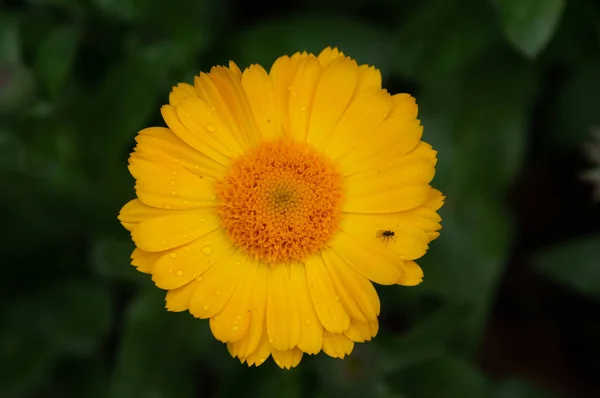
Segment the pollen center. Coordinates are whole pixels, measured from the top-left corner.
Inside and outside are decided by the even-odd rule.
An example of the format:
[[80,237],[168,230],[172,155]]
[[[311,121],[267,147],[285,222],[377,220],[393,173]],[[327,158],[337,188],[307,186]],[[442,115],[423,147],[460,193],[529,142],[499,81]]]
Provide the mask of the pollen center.
[[232,241],[249,253],[268,263],[277,263],[303,259],[319,250],[338,229],[342,200],[341,177],[332,161],[324,157],[310,146],[306,144],[286,141],[264,142],[255,150],[236,159],[223,179],[217,182],[217,190],[221,203],[219,210],[222,223]]

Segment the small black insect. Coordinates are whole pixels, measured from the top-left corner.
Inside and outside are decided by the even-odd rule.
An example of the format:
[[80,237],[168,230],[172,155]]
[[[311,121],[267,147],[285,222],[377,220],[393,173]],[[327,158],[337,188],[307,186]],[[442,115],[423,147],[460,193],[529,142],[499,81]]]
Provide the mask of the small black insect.
[[386,245],[388,244],[390,240],[396,241],[396,235],[394,231],[390,230],[378,230],[376,233],[376,237],[382,239],[382,243],[383,241]]

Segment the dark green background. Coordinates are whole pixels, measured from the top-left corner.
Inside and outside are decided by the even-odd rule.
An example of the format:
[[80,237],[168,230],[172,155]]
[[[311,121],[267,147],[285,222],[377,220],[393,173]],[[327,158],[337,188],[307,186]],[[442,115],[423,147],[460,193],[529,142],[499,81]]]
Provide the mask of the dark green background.
[[[278,2],[175,0],[5,0],[0,2],[0,241],[2,273],[0,280],[0,397],[114,397],[151,398],[264,396],[268,397],[487,398],[599,397],[600,211],[592,199],[592,186],[579,180],[580,173],[595,166],[583,158],[581,149],[595,126],[600,126],[600,5],[592,0],[317,0]],[[116,219],[120,207],[135,195],[125,163],[139,128],[162,124],[159,111],[173,85],[231,59],[243,67],[256,61],[268,67],[278,56],[304,50],[316,52],[329,45],[337,46],[360,62],[380,67],[390,92],[409,92],[417,97],[426,140],[440,151],[435,185],[447,195],[442,234],[422,261],[426,279],[419,287],[378,287],[382,300],[381,329],[374,342],[358,345],[346,361],[306,356],[294,371],[281,371],[272,362],[250,369],[230,357],[224,345],[211,338],[207,323],[184,313],[166,313],[163,293],[128,263],[133,244]]]

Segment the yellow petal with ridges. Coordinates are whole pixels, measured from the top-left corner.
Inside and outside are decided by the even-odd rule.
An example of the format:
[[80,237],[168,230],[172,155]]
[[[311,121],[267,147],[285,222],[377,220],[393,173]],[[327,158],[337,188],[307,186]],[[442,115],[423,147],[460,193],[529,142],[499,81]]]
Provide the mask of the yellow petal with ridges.
[[343,334],[331,333],[325,333],[323,340],[323,351],[331,357],[343,359],[347,355],[351,353],[354,347],[354,342],[347,337]]
[[353,99],[344,113],[331,132],[324,140],[321,145],[322,151],[332,159],[337,160],[352,150],[362,150],[355,147],[356,138],[375,125],[381,124],[385,117],[391,103],[390,95],[380,89],[370,89],[359,94]]
[[179,210],[173,211],[146,205],[138,199],[135,199],[128,202],[121,210],[118,217],[119,220],[126,229],[130,231],[141,222],[147,219],[152,218],[176,214]]
[[325,264],[321,255],[313,255],[305,260],[305,264],[308,286],[316,312],[324,328],[331,333],[341,333],[347,329],[350,322],[350,318],[343,308],[339,301],[339,297],[335,290]]
[[282,137],[283,135],[275,101],[273,89],[268,73],[259,65],[252,65],[244,71],[242,77],[242,85],[246,94],[256,124],[262,135],[265,140],[273,140]]
[[303,59],[300,63],[293,79],[289,87],[290,92],[289,103],[290,131],[292,138],[299,142],[305,141],[309,124],[309,120],[312,110],[313,100],[318,83],[322,73],[322,68],[318,60],[314,56]]
[[157,261],[165,252],[147,252],[140,249],[136,248],[133,252],[131,256],[131,264],[136,267],[138,271],[148,274],[152,273],[155,267]]
[[221,178],[225,175],[226,171],[225,167],[212,159],[199,152],[184,142],[170,130],[166,128],[154,127],[141,130],[136,138],[137,144],[135,150],[136,153],[149,155],[157,155],[164,158],[173,163],[178,164],[194,174],[200,176],[208,176],[216,179]]
[[205,137],[199,136],[190,130],[183,124],[178,115],[177,108],[171,105],[164,105],[161,109],[161,113],[165,122],[171,131],[180,139],[199,152],[225,167],[230,167],[231,159],[208,144],[204,139]]
[[192,209],[211,206],[215,204],[216,196],[213,179],[200,177],[190,172],[184,168],[163,158],[154,157],[146,154],[133,154],[129,160],[129,170],[136,179],[136,192],[140,200],[148,205],[168,209]]
[[375,337],[378,331],[378,323],[377,319],[368,323],[359,322],[355,319],[353,319],[349,328],[344,334],[352,341],[361,343],[366,341],[370,341],[374,337]]
[[233,246],[233,244],[228,238],[224,230],[215,225],[215,230],[183,246],[171,250],[157,260],[153,272],[153,280],[158,287],[165,289],[172,289],[177,288],[200,276],[205,272],[222,257],[227,255]]
[[169,290],[167,292],[165,301],[167,310],[174,312],[181,312],[189,309],[190,300],[195,291],[197,287],[197,283],[194,281],[192,281],[178,288]]
[[418,264],[413,261],[404,261],[404,272],[402,276],[398,281],[397,284],[407,286],[415,286],[421,283],[424,275],[422,270]]
[[260,341],[256,349],[250,354],[242,360],[242,364],[245,361],[249,367],[253,365],[258,366],[265,362],[271,354],[270,347],[266,333],[263,333]]
[[246,261],[239,265],[232,265],[238,268],[240,276],[237,286],[227,304],[222,311],[217,314],[219,321],[215,320],[216,317],[212,317],[210,321],[210,327],[213,334],[217,339],[223,342],[231,342],[240,340],[247,332],[251,314],[252,306],[252,297],[258,271],[258,264],[253,261]]
[[357,272],[343,260],[331,250],[323,250],[322,255],[337,293],[346,312],[352,317],[366,323],[377,319],[380,311],[380,302],[376,291],[371,282]]
[[241,264],[246,260],[247,255],[239,250],[234,248],[219,257],[215,257],[214,264],[204,273],[195,279],[199,285],[191,299],[190,304],[190,313],[196,317],[203,319],[215,317],[217,321],[221,319],[216,315],[222,310],[229,300],[236,287],[240,276],[238,262]]
[[198,97],[195,89],[192,85],[185,83],[180,83],[176,86],[174,86],[169,96],[169,105],[177,106],[182,100],[192,97]]
[[273,348],[271,350],[271,354],[274,360],[279,367],[283,369],[290,369],[297,366],[301,360],[303,355],[302,351],[296,348],[284,351],[277,350]]
[[321,53],[317,57],[323,68],[324,68],[329,65],[332,61],[340,57],[344,57],[344,53],[338,50],[340,49],[336,48],[328,47],[321,51]]
[[233,343],[229,343],[235,351],[242,357],[247,357],[257,348],[263,334],[267,334],[265,329],[264,331],[267,294],[267,288],[268,266],[254,258],[247,258],[246,263],[256,264],[257,268],[257,273],[255,283],[253,286],[253,291],[251,305],[251,312],[248,326],[246,334],[239,340]]
[[193,241],[220,227],[218,216],[213,209],[197,209],[199,210],[188,211],[173,215],[160,217],[149,219],[138,224],[131,232],[132,238],[137,246],[143,250],[153,252],[166,250],[181,246]]
[[290,275],[291,291],[294,292],[294,298],[299,312],[300,320],[300,332],[297,347],[308,354],[315,354],[321,351],[323,335],[323,327],[318,317],[311,299],[304,264],[296,262],[292,262],[290,269]]
[[269,266],[266,317],[267,332],[270,345],[276,349],[281,350],[288,350],[297,345],[299,336],[300,319],[294,295],[295,292],[291,291],[290,273],[287,265],[281,264],[274,266]]
[[289,88],[293,80],[297,70],[302,60],[309,56],[297,53],[290,57],[284,56],[277,59],[272,66],[269,73],[272,83],[273,90],[276,109],[284,134],[289,134],[290,128],[289,103],[290,92]]
[[379,70],[372,66],[366,65],[360,65],[358,69],[358,80],[356,88],[355,95],[369,90],[376,89],[381,90],[382,86],[382,78],[381,74]]
[[320,150],[321,144],[328,136],[339,120],[351,101],[356,85],[358,78],[358,67],[355,61],[349,58],[337,58],[324,68],[315,92],[310,118],[306,141]]

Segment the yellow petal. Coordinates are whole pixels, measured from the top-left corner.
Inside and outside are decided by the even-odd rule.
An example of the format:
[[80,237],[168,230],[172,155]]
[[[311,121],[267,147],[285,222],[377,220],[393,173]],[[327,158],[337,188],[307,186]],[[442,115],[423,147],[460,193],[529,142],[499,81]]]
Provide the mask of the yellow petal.
[[434,211],[436,211],[441,208],[444,203],[445,197],[439,190],[432,188],[430,191],[427,201],[422,205]]
[[155,265],[157,261],[165,252],[147,252],[140,249],[136,248],[133,252],[131,256],[132,259],[131,264],[135,266],[138,271],[149,274],[153,272]]
[[291,135],[297,142],[304,142],[306,138],[315,92],[322,72],[321,66],[318,60],[314,57],[308,57],[302,60],[299,65],[289,88],[290,92],[289,103],[290,129]]
[[245,263],[254,263],[257,267],[257,273],[255,282],[252,287],[253,291],[251,305],[251,312],[248,326],[246,334],[239,340],[233,343],[229,343],[238,355],[236,356],[246,357],[256,350],[263,334],[267,334],[265,329],[264,331],[267,291],[268,266],[254,258],[248,258]]
[[414,118],[416,118],[418,114],[418,107],[416,103],[415,98],[408,94],[404,93],[400,93],[392,96],[392,106],[390,110],[390,116],[402,114],[405,115],[409,115]]
[[299,312],[300,320],[300,332],[297,346],[301,350],[309,354],[315,354],[322,350],[323,327],[318,317],[311,299],[304,264],[296,262],[292,262],[290,272],[290,277],[291,289]]
[[344,334],[351,340],[355,342],[361,342],[370,341],[377,334],[378,330],[378,323],[377,319],[368,323],[359,322],[355,319],[353,319],[349,328]]
[[178,115],[176,106],[166,105],[161,108],[161,113],[165,122],[171,131],[180,139],[199,152],[225,167],[229,166],[231,162],[230,158],[209,145],[205,140],[206,137],[198,136],[183,124]]
[[136,138],[137,144],[135,152],[140,154],[157,155],[166,159],[173,163],[177,163],[192,173],[199,176],[208,176],[217,179],[223,177],[227,168],[188,145],[167,128],[154,127],[141,130]]
[[169,101],[170,105],[176,106],[183,100],[187,98],[194,97],[198,96],[195,89],[192,85],[185,83],[180,83],[173,88],[169,96]]
[[280,264],[269,267],[266,319],[267,331],[270,345],[276,349],[281,350],[288,350],[297,345],[299,336],[300,320],[298,310],[295,299],[292,294],[291,288],[290,273],[287,265]]
[[360,65],[358,71],[358,81],[356,89],[356,93],[358,94],[369,90],[376,89],[380,90],[382,87],[382,78],[381,74],[379,70],[372,66],[366,65]]
[[149,219],[138,224],[131,232],[132,237],[137,246],[143,250],[153,252],[171,249],[188,243],[211,232],[219,227],[220,221],[215,211],[210,209],[200,209],[198,210],[182,212],[174,215]]
[[320,254],[311,256],[305,260],[305,266],[308,285],[313,304],[320,321],[325,329],[333,333],[341,333],[348,328],[350,320],[339,301],[339,297],[335,290],[323,259]]
[[171,211],[146,205],[138,199],[135,199],[128,202],[120,211],[118,218],[121,223],[126,229],[130,231],[141,222],[147,219],[152,218],[176,214],[178,211]]
[[440,223],[441,217],[435,211],[427,207],[423,204],[417,208],[395,214],[395,216],[400,224],[406,224],[424,231],[429,237],[430,241],[433,240],[432,236],[436,235],[438,230],[442,228]]
[[[382,175],[379,178],[354,180],[350,183],[345,184],[347,198],[343,205],[343,213],[389,213],[402,211],[414,208],[422,204],[427,198],[430,187],[426,185],[394,185],[392,181],[387,180]],[[394,175],[390,173],[387,178],[393,178]]]
[[188,244],[172,250],[159,258],[156,262],[153,272],[153,280],[158,287],[165,289],[172,289],[177,288],[200,276],[221,258],[227,256],[233,244],[229,239],[223,229],[215,225],[215,230]]
[[404,271],[402,277],[398,280],[397,284],[407,286],[413,286],[417,285],[421,283],[424,275],[422,270],[418,264],[413,261],[404,261]]
[[331,333],[324,333],[323,344],[323,351],[328,355],[334,358],[338,358],[343,359],[344,357],[352,352],[355,343],[343,334]]
[[323,250],[322,253],[328,271],[336,291],[345,310],[351,317],[363,322],[375,321],[380,311],[380,303],[379,298],[375,289],[370,281],[358,273],[348,264],[338,256],[331,250]]
[[[375,254],[384,252],[403,260],[405,259],[410,260],[418,258],[425,254],[428,248],[429,239],[424,231],[407,224],[400,224],[394,215],[387,215],[346,214],[341,222],[340,229],[355,240],[371,246],[370,251]],[[385,240],[378,236],[378,231],[385,231],[389,230],[394,232],[394,237],[389,239]]]
[[274,349],[271,349],[271,354],[274,360],[279,367],[283,369],[290,369],[297,366],[300,362],[303,356],[303,352],[297,348],[293,348],[293,349],[282,351]]
[[217,314],[219,321],[214,317],[211,318],[210,325],[211,330],[216,339],[225,342],[239,341],[246,333],[248,328],[252,307],[252,298],[258,274],[258,263],[254,261],[246,261],[244,264],[236,265],[240,274],[240,278],[236,287],[229,301],[222,311]]
[[258,366],[265,362],[271,354],[270,347],[266,333],[263,333],[260,341],[256,349],[244,359],[249,367],[253,365]]
[[196,317],[203,319],[215,316],[217,321],[220,319],[217,314],[222,310],[230,298],[232,293],[235,289],[240,276],[238,263],[243,264],[247,257],[247,255],[239,250],[234,248],[218,257],[215,257],[214,264],[204,273],[195,279],[199,285],[191,299],[190,304],[190,313]]
[[356,138],[355,145],[356,150],[352,151],[339,160],[340,168],[345,175],[349,175],[366,170],[374,170],[382,166],[390,163],[414,149],[419,143],[423,132],[423,128],[413,116],[404,114],[398,114],[389,117],[380,124],[373,125],[372,128],[364,130],[362,135],[360,135]]
[[360,150],[360,148],[355,148],[356,138],[361,135],[372,126],[381,124],[389,110],[391,100],[390,95],[380,89],[372,89],[358,94],[351,102],[346,110],[331,132],[324,140],[321,146],[322,151],[332,158],[336,160],[345,155],[352,150]]
[[272,66],[269,74],[271,79],[274,95],[274,100],[277,114],[283,130],[284,134],[289,133],[290,129],[289,102],[290,92],[289,88],[294,78],[297,69],[302,60],[308,57],[308,55],[302,55],[298,53],[291,57],[284,56],[277,59]]
[[197,287],[197,283],[194,281],[178,288],[167,291],[166,298],[166,307],[169,311],[178,312],[188,310],[191,298]]
[[358,77],[358,68],[355,61],[349,58],[337,58],[328,65],[323,71],[315,92],[307,135],[307,142],[320,149],[320,145],[323,141],[330,133],[346,109],[352,98],[356,85]]
[[133,154],[130,158],[129,170],[136,179],[136,192],[140,200],[148,205],[168,209],[189,209],[212,206],[216,196],[214,185],[214,180],[197,176],[180,166],[165,159],[144,154]]
[[273,140],[282,136],[281,126],[278,114],[276,110],[275,97],[269,76],[265,70],[259,65],[252,65],[244,71],[242,77],[242,85],[245,91],[256,124],[262,135],[265,140]]
[[318,59],[324,69],[327,65],[328,65],[335,59],[339,57],[344,57],[344,53],[335,48],[328,47],[321,51],[322,52],[318,55]]
[[243,147],[244,143],[240,143],[228,126],[210,107],[207,103],[199,98],[188,98],[180,103],[176,108],[177,114],[182,123],[192,134],[200,139],[205,143],[227,157],[232,158],[236,157],[244,153]]
[[370,280],[379,284],[386,285],[395,284],[400,277],[402,272],[400,268],[402,261],[398,256],[390,251],[385,251],[380,247],[378,247],[377,242],[372,243],[361,239],[354,238],[343,232],[339,232],[333,239],[330,244],[330,248],[340,257],[361,275]]
[[[221,66],[211,68],[210,74],[201,73],[200,76],[195,78],[194,84],[197,91],[214,110],[215,114],[220,116],[242,148],[246,150],[258,143],[260,135],[254,122],[251,110],[241,82],[242,75],[236,65],[237,72]],[[235,65],[232,61],[230,64]]]

